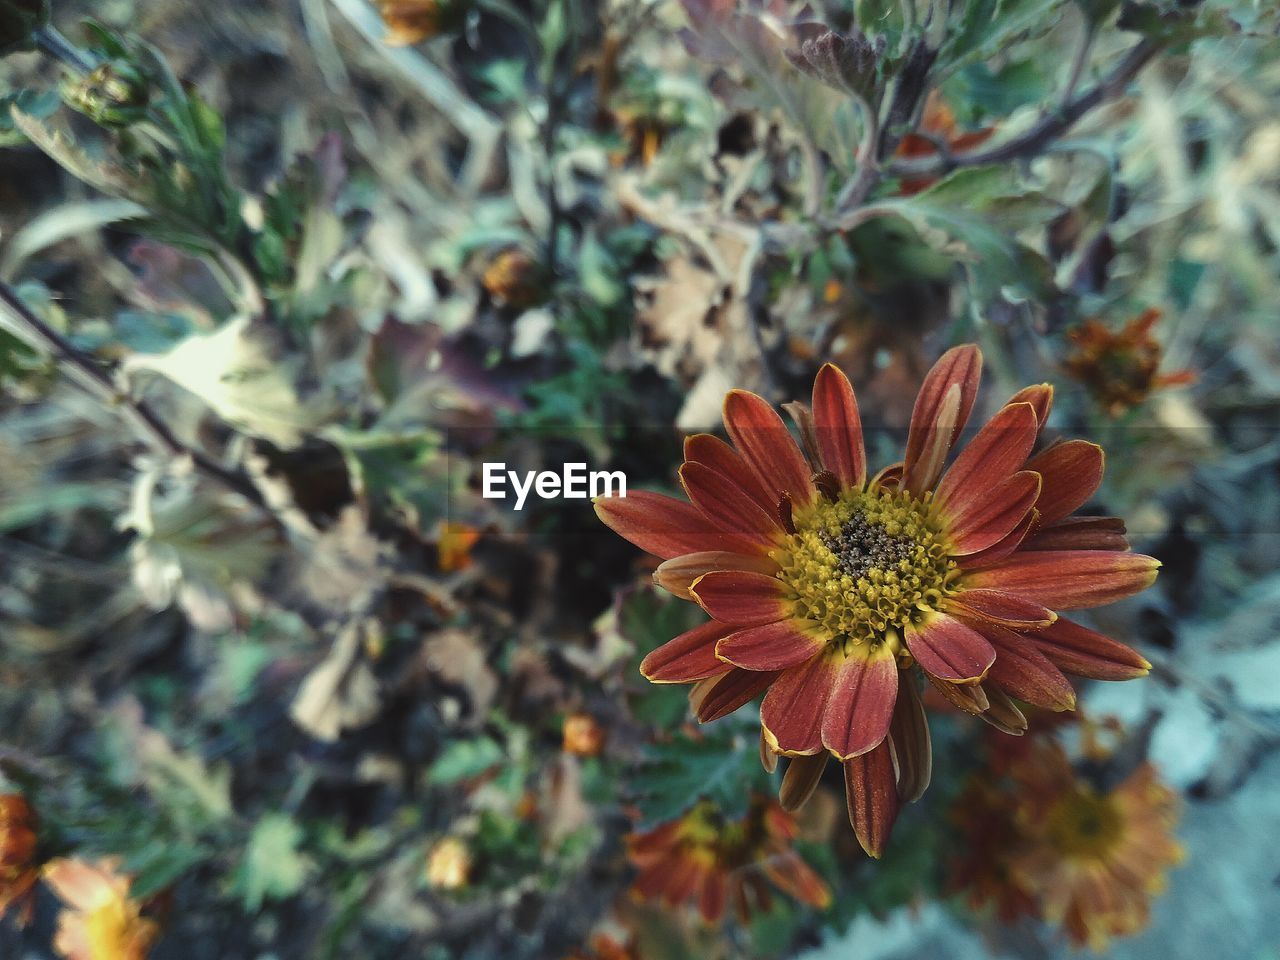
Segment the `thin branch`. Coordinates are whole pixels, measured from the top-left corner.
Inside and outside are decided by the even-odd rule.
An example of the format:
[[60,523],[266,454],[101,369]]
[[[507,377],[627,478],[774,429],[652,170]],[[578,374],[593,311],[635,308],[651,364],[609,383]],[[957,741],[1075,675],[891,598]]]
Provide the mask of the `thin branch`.
[[73,345],[69,340],[34,313],[7,283],[0,282],[0,305],[27,339],[46,349],[72,378],[94,394],[108,406],[121,412],[153,447],[174,457],[188,458],[198,470],[259,506],[266,507],[261,492],[248,478],[239,472],[227,469],[202,452],[185,444],[145,401],[131,397],[117,387],[112,377],[91,358]]
[[1001,163],[1038,155],[1086,114],[1098,106],[1123,94],[1128,84],[1162,49],[1161,43],[1145,38],[1129,50],[1109,75],[1089,90],[1070,100],[1057,110],[1046,114],[1021,135],[989,149],[948,157],[936,156],[892,165],[888,173],[894,177],[936,176],[957,168]]
[[860,105],[864,120],[864,131],[858,159],[859,168],[857,173],[841,190],[836,199],[835,209],[841,210],[859,206],[864,202],[879,179],[880,173],[877,156],[880,133],[878,110],[865,100],[861,100]]

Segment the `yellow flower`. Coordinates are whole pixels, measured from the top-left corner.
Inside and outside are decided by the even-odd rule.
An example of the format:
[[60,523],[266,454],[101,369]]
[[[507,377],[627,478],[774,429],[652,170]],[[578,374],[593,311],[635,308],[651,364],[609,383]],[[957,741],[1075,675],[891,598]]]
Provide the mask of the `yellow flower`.
[[465,887],[469,883],[474,864],[470,850],[464,841],[455,837],[446,837],[435,844],[428,855],[426,874],[428,884],[434,888],[444,890],[457,890]]
[[83,860],[61,858],[51,861],[44,869],[44,879],[66,906],[60,916],[53,947],[68,960],[143,960],[159,936],[159,927],[154,921],[142,916],[140,904],[130,898],[131,878],[119,872],[120,858],[110,857],[91,864]]

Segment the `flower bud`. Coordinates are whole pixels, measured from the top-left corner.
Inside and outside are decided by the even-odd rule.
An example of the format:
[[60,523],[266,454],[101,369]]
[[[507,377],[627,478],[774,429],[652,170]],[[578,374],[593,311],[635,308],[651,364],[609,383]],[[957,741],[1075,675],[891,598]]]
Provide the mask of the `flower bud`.
[[119,60],[104,62],[83,78],[67,83],[64,88],[64,100],[72,107],[103,127],[126,127],[140,120],[145,114],[149,99],[149,91],[145,76],[129,63]]

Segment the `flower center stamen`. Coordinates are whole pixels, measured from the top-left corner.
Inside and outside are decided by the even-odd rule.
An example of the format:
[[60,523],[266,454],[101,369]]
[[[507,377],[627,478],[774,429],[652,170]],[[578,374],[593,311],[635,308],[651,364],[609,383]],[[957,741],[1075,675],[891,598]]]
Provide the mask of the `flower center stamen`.
[[897,642],[898,630],[941,602],[958,574],[939,522],[931,515],[929,495],[919,501],[905,493],[882,489],[869,491],[845,490],[835,502],[820,500],[793,515],[796,532],[773,554],[781,567],[779,575],[791,590],[795,617],[813,620],[824,628],[833,644]]

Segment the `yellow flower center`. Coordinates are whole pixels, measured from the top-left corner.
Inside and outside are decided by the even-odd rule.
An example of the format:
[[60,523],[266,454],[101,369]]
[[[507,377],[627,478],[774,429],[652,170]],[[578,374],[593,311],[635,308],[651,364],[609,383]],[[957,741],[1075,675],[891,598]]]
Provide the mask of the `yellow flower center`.
[[151,942],[154,926],[152,922],[141,917],[137,905],[121,897],[110,897],[85,916],[85,933],[90,952],[91,960],[138,960]]
[[931,493],[919,500],[904,492],[878,489],[844,491],[836,502],[821,499],[792,516],[796,531],[773,555],[781,567],[780,576],[793,595],[794,616],[815,621],[826,630],[833,644],[899,642],[899,630],[949,594],[960,571],[950,554],[940,523],[931,510]]
[[1046,820],[1047,832],[1051,844],[1065,857],[1101,858],[1108,854],[1122,834],[1123,822],[1119,812],[1109,798],[1100,796],[1088,788],[1070,792],[1051,807]]

